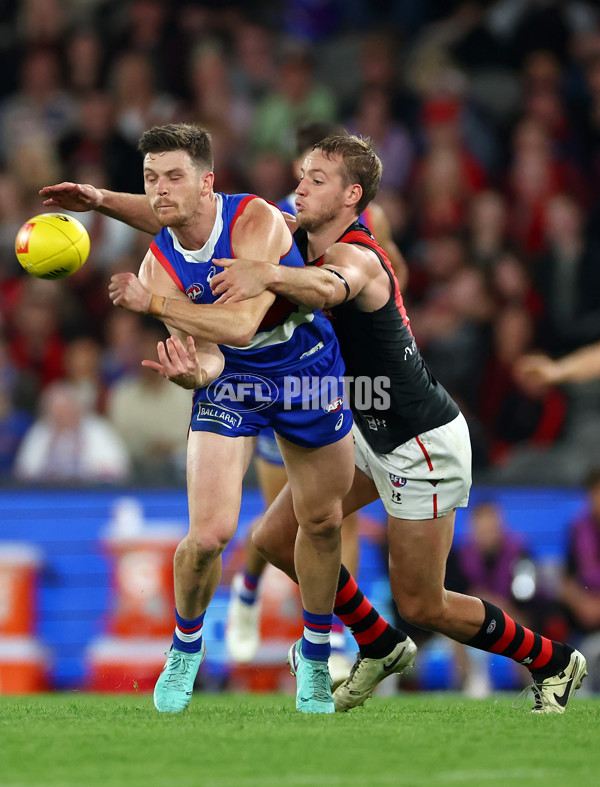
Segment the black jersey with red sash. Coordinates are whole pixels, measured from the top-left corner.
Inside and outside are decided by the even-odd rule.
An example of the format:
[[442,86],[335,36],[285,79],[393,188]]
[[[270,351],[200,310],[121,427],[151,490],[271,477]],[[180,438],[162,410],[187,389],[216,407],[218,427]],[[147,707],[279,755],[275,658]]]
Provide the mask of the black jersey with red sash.
[[[348,393],[355,421],[374,450],[380,453],[388,453],[398,446],[421,433],[450,422],[459,414],[459,408],[444,388],[432,375],[419,352],[410,328],[410,323],[393,269],[385,253],[367,229],[357,221],[348,228],[337,242],[355,244],[369,249],[375,253],[390,280],[390,297],[385,305],[373,312],[361,311],[354,300],[334,306],[330,314],[349,378]],[[308,239],[304,230],[296,230],[295,240],[307,264],[323,265],[323,257],[311,262],[307,260]]]

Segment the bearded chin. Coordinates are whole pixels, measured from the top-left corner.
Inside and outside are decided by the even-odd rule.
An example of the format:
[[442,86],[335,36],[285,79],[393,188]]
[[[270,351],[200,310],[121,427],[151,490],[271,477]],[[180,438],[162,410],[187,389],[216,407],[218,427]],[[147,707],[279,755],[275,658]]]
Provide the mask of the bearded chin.
[[328,223],[337,217],[341,205],[330,205],[324,208],[318,215],[307,216],[303,213],[297,214],[296,219],[298,226],[308,232],[315,232]]

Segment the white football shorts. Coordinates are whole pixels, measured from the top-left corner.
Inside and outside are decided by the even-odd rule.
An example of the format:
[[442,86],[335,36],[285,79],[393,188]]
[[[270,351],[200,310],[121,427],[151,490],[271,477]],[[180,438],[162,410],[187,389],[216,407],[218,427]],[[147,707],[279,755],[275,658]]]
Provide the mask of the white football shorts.
[[464,507],[468,505],[472,469],[470,436],[466,421],[462,413],[449,423],[418,435],[387,454],[376,453],[367,442],[355,423],[353,430],[356,466],[374,481],[387,513],[397,518],[412,520],[425,520],[441,517],[458,507]]

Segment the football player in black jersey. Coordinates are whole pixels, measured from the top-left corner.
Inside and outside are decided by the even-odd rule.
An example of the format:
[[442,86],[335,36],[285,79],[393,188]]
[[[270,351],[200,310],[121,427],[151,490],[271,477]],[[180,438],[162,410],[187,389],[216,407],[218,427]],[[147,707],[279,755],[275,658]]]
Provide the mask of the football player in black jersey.
[[[308,266],[289,270],[261,261],[221,260],[224,271],[212,278],[211,286],[222,302],[255,297],[266,289],[308,307],[330,311],[349,377],[349,395],[355,421],[356,473],[352,489],[344,503],[344,515],[381,497],[388,514],[391,589],[400,613],[410,623],[486,651],[507,656],[524,665],[532,674],[535,713],[561,713],[587,673],[584,656],[566,644],[555,642],[520,625],[499,608],[483,600],[444,589],[445,567],[453,536],[456,506],[467,506],[471,478],[471,454],[468,427],[457,405],[429,372],[416,345],[395,276],[383,250],[356,220],[375,195],[381,176],[381,163],[366,140],[348,135],[336,135],[319,142],[305,160],[296,194],[297,224],[295,239]],[[279,496],[255,532],[255,544],[272,562],[293,577],[293,548],[296,530],[290,493],[286,487]],[[393,668],[395,657],[386,659],[358,658],[351,676],[334,692],[336,710],[347,710],[363,703],[377,685]],[[408,654],[398,653],[399,662]]]

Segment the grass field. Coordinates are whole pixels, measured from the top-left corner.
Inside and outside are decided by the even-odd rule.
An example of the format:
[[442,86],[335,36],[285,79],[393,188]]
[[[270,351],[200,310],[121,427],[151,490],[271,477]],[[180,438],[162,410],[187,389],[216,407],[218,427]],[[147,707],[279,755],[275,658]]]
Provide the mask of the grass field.
[[532,785],[585,787],[600,784],[600,699],[574,700],[564,716],[531,716],[529,701],[517,711],[510,706],[515,697],[500,695],[490,700],[475,701],[449,694],[404,694],[391,698],[374,698],[362,708],[341,715],[315,716],[296,713],[292,696],[260,695],[195,695],[190,709],[181,715],[159,715],[153,709],[151,695],[90,695],[76,693],[0,698],[0,786],[7,787],[26,785],[77,787],[94,785],[238,787],[297,787],[417,785]]

